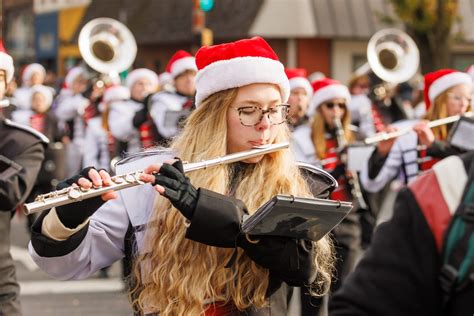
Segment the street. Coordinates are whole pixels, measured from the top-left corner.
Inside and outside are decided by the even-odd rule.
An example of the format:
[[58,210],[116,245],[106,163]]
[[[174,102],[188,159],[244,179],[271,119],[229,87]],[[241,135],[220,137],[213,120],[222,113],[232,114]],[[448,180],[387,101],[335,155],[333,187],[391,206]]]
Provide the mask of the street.
[[29,238],[26,226],[26,217],[16,214],[12,221],[12,231],[11,235],[12,243],[11,253],[15,260],[17,271],[17,278],[21,287],[21,302],[24,316],[34,315],[39,316],[61,316],[66,315],[70,316],[91,315],[132,315],[131,308],[120,277],[121,269],[120,263],[114,264],[109,270],[109,278],[100,278],[99,274],[86,280],[74,281],[61,281],[55,280],[48,276],[37,267],[27,252],[27,246]]

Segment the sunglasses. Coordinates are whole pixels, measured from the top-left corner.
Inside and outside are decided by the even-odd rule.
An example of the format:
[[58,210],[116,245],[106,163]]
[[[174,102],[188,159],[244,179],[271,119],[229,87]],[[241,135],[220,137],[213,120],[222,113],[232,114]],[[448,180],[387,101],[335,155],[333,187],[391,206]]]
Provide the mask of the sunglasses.
[[336,106],[337,106],[341,109],[346,109],[346,103],[331,102],[328,102],[324,103],[327,109],[332,109]]

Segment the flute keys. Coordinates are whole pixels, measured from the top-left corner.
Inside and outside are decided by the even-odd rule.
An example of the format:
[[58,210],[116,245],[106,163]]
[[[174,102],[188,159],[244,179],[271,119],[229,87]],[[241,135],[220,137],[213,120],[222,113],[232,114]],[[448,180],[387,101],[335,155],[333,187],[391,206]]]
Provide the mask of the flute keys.
[[68,192],[68,197],[75,200],[80,198],[81,194],[81,192],[75,188],[71,188]]
[[127,174],[125,177],[125,181],[129,183],[134,183],[136,182],[135,178],[133,174]]
[[118,176],[114,177],[112,177],[111,180],[116,184],[120,184],[124,182],[124,179],[122,177]]

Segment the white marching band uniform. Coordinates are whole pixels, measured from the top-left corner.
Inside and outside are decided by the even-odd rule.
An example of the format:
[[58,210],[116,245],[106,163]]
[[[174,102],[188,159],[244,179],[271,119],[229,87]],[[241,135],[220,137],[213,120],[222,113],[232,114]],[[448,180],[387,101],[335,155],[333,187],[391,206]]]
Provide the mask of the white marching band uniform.
[[361,182],[364,188],[369,192],[375,193],[380,191],[391,181],[398,177],[401,182],[407,184],[416,178],[419,173],[418,154],[418,138],[415,132],[412,131],[407,134],[399,137],[393,145],[382,167],[375,178],[371,179],[369,176],[369,167],[368,160],[363,169],[361,170],[360,177]]
[[141,148],[140,139],[140,135],[138,129],[133,126],[133,119],[135,114],[142,109],[145,105],[132,99],[127,100],[112,102],[109,114],[109,124],[110,132],[117,141],[127,142],[127,153],[135,153],[139,152]]
[[85,124],[83,116],[84,112],[90,101],[81,94],[72,94],[71,90],[63,89],[56,100],[56,104],[55,113],[61,125],[65,126],[68,121],[73,121],[73,130],[71,131],[73,136],[71,142],[68,146],[67,155],[68,153],[68,176],[76,175],[79,171],[81,166],[81,158],[83,157],[84,149],[85,128]]
[[93,166],[97,169],[104,169],[110,172],[110,160],[114,157],[110,157],[109,149],[108,145],[109,141],[108,136],[102,125],[102,116],[98,116],[89,120],[87,126],[85,134],[84,146],[87,150],[84,151],[83,160],[83,167]]
[[[189,100],[189,98],[174,92],[162,91],[152,96],[151,101],[150,114],[157,129],[159,134],[163,137],[167,139],[171,138],[177,135],[180,129],[174,120],[169,121],[170,117],[174,117],[180,114],[183,110],[187,112],[183,107]],[[182,116],[187,116],[185,112]]]
[[292,138],[291,147],[294,153],[297,160],[298,161],[309,163],[317,167],[322,168],[320,160],[316,157],[316,150],[312,141],[311,136],[312,132],[310,124],[304,124],[296,128],[292,134]]
[[[55,240],[46,238],[32,238],[28,246],[31,257],[42,270],[54,277],[62,280],[87,278],[102,268],[109,266],[122,258],[131,254],[126,252],[128,242],[138,247],[132,251],[142,250],[144,228],[152,214],[155,198],[157,194],[152,185],[141,185],[118,191],[118,198],[104,203],[86,222],[74,229],[65,228],[58,220],[52,221],[61,227],[55,229]],[[117,165],[117,174],[122,174],[139,170],[152,163],[172,158],[174,155],[160,153],[145,152],[126,159]],[[46,220],[43,220],[42,233],[47,234]],[[52,209],[47,216],[58,216]],[[129,239],[128,232],[132,232]]]

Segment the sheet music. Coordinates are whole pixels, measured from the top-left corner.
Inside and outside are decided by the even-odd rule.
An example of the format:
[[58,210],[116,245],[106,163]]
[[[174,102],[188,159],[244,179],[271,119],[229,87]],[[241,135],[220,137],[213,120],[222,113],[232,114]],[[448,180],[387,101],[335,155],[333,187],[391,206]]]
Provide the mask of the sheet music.
[[451,136],[450,141],[451,144],[462,149],[469,150],[474,150],[474,121],[469,119],[460,119],[456,127],[456,128]]

